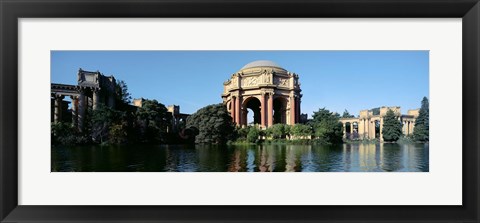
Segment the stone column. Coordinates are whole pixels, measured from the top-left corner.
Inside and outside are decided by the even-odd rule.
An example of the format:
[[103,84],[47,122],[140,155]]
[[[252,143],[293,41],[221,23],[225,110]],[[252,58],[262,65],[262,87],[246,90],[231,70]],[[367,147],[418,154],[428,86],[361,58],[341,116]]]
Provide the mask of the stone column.
[[54,123],[56,123],[61,122],[62,114],[62,103],[64,96],[56,95],[55,94],[54,105]]
[[357,132],[360,138],[363,138],[364,126],[364,119],[360,119],[358,123],[358,132]]
[[295,96],[292,96],[290,99],[290,125],[294,125],[295,123],[295,118],[296,118],[295,114],[296,108],[295,103],[296,105],[295,100]]
[[78,115],[78,97],[76,96],[71,96],[72,104],[72,125],[73,127],[77,127]]
[[235,113],[236,109],[235,105],[236,99],[237,98],[233,97],[231,99],[231,109],[230,113],[231,111],[232,122],[235,122],[236,124],[236,118]]
[[241,111],[240,96],[237,96],[235,100],[235,106],[236,104],[235,108],[236,112],[235,110],[235,121],[237,124],[237,125],[241,126]]
[[364,138],[369,138],[369,121],[370,120],[366,119],[365,120],[364,126],[365,124]]
[[[248,109],[246,108],[245,107],[242,111],[243,116],[241,117],[243,117],[242,120],[244,126],[248,126],[248,116],[247,118],[248,113]],[[252,109],[253,116],[253,120],[251,121],[255,121],[255,113]]]
[[92,102],[93,100],[92,104],[93,110],[96,110],[98,108],[99,98],[99,93],[98,89],[93,89],[92,92]]
[[81,133],[83,131],[85,116],[86,103],[84,91],[82,90],[80,90],[80,95],[78,99],[78,129]]
[[410,134],[413,134],[414,126],[414,122],[412,121],[410,125]]
[[380,132],[379,133],[380,141],[383,141],[383,132],[382,134],[383,126],[383,117],[381,117],[380,120],[380,126],[379,130]]
[[295,98],[295,115],[296,113],[295,118],[295,123],[299,123],[300,121],[300,98]]
[[265,94],[266,93],[262,92],[261,97],[260,113],[261,119],[261,127],[264,128],[265,128],[266,125],[265,120],[266,107],[265,102]]
[[273,125],[273,93],[269,93],[271,94],[268,94],[268,107],[267,105],[268,113],[268,118],[267,116],[268,125],[269,127]]
[[375,125],[374,127],[375,122],[373,121],[369,121],[369,139],[374,139],[375,137]]
[[354,128],[353,122],[350,122],[350,134],[354,133],[353,132],[353,128]]
[[343,125],[343,137],[345,140],[346,136],[346,123],[342,123]]

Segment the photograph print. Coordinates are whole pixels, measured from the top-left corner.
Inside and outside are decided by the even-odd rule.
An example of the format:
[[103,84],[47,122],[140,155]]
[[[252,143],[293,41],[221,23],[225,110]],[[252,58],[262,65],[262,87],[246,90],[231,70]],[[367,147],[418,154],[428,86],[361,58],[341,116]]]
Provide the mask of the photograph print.
[[51,51],[51,172],[429,172],[429,51],[385,51],[202,51]]

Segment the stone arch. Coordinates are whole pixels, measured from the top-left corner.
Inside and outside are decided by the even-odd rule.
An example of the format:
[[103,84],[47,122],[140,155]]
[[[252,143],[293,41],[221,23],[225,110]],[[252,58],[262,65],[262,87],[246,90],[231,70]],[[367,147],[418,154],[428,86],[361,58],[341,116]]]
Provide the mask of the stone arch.
[[[242,105],[243,109],[243,125],[249,125],[250,123],[257,124],[261,124],[261,107],[262,105],[260,99],[254,96],[248,96],[250,97],[245,98]],[[248,120],[248,115],[250,109],[250,112],[253,112],[253,120]]]
[[273,124],[287,124],[287,116],[288,118],[287,112],[288,102],[287,98],[283,97],[275,97],[273,100]]
[[248,124],[248,111],[255,113],[254,123],[258,123],[263,128],[269,127],[275,123],[283,123],[292,125],[296,123],[300,122],[301,110],[301,92],[299,78],[297,74],[288,71],[271,61],[255,61],[246,65],[236,72],[232,74],[228,80],[223,83],[224,90],[221,97],[223,101],[228,107],[230,115],[235,124],[239,126],[244,126]]

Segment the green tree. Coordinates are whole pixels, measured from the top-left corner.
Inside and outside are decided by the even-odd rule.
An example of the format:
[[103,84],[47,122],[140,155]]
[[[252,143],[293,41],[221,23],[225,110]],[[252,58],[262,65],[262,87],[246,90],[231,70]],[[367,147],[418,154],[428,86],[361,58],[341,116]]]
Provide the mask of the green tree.
[[170,125],[171,121],[171,117],[168,112],[166,107],[161,103],[156,100],[146,100],[142,103],[142,107],[138,108],[136,112],[137,122],[137,127],[142,141],[151,142],[160,142],[164,141],[166,136],[167,130]]
[[424,97],[422,100],[421,105],[420,112],[419,110],[419,115],[416,120],[415,123],[413,134],[414,139],[418,141],[425,142],[429,141],[429,102],[428,98]]
[[394,142],[398,140],[402,135],[402,125],[398,118],[393,111],[389,109],[386,114],[383,118],[383,125],[382,132],[384,141],[389,142]]
[[209,105],[205,107],[200,109],[189,117],[187,119],[187,128],[191,127],[195,127],[199,130],[199,134],[196,136],[195,141],[197,143],[206,143],[223,144],[232,139],[235,128],[230,115],[225,105],[223,104],[215,104],[213,105]]
[[93,141],[102,143],[108,140],[109,135],[111,126],[117,124],[121,124],[121,121],[123,113],[102,104],[99,104],[97,108],[92,111],[90,122],[91,122],[91,135]]
[[125,104],[130,104],[131,102],[131,95],[128,91],[128,87],[126,83],[122,80],[117,80],[115,88],[116,99],[118,103],[119,102]]
[[313,114],[310,124],[313,127],[315,136],[323,143],[332,144],[341,143],[343,136],[343,127],[339,120],[340,117],[338,113],[333,113],[323,107]]
[[354,118],[355,116],[350,114],[348,111],[348,110],[345,109],[343,113],[342,118]]
[[267,128],[266,133],[267,136],[272,138],[274,139],[278,139],[285,138],[286,135],[288,130],[289,130],[287,126],[285,124],[277,123]]
[[260,131],[259,129],[254,126],[253,126],[249,128],[249,131],[247,135],[247,141],[253,143],[255,143],[259,141]]
[[311,127],[307,125],[303,124],[295,124],[295,125],[291,127],[290,134],[294,137],[302,137],[302,138],[306,137],[311,136],[313,132],[312,131]]

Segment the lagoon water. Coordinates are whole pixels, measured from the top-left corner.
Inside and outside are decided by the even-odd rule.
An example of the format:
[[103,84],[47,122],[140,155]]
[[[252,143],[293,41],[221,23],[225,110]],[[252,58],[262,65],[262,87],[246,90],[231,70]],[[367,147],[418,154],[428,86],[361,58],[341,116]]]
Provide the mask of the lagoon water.
[[52,148],[52,154],[51,171],[56,172],[133,172],[137,171],[144,172],[281,172],[289,171],[304,172],[383,172],[387,171],[408,172],[429,172],[429,144],[384,144],[346,144],[334,146],[310,145],[238,145],[218,146],[196,145],[167,145],[89,146],[57,146]]

